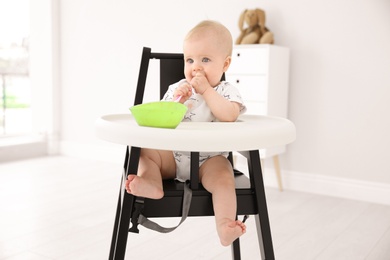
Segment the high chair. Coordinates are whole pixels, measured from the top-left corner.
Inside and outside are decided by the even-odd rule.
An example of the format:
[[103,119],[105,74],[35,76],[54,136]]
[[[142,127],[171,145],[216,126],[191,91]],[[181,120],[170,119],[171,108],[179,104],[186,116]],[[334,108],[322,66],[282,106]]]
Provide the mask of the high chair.
[[[158,137],[152,142],[141,142],[139,136],[164,130],[137,126],[132,120],[131,115],[113,115],[103,117],[97,121],[97,133],[100,138],[127,145],[121,186],[118,201],[109,259],[124,259],[129,231],[139,233],[138,223],[163,232],[170,232],[175,228],[163,228],[154,223],[149,223],[147,219],[151,217],[155,218],[164,217],[181,217],[183,222],[186,216],[214,216],[211,194],[207,192],[199,182],[199,152],[201,148],[195,141],[192,145],[194,149],[191,153],[191,167],[190,172],[191,178],[188,184],[166,179],[163,183],[164,191],[164,198],[157,200],[137,197],[127,193],[124,189],[123,184],[128,174],[137,172],[139,158],[142,144],[149,148],[154,145],[159,146]],[[285,144],[291,142],[295,139],[295,128],[292,123],[284,119],[256,116],[244,118],[238,123],[231,123],[237,130],[246,128],[249,135],[257,137],[236,146],[247,150],[238,150],[247,158],[249,177],[234,169],[236,183],[237,209],[237,216],[254,215],[258,237],[261,259],[274,259],[274,253],[260,160],[259,150],[250,147]],[[149,59],[158,59],[160,63],[160,98],[164,95],[169,85],[184,78],[184,63],[182,54],[152,53],[150,48],[143,49],[134,105],[142,103],[149,63]],[[171,133],[180,137],[182,131],[190,131],[193,123],[181,123],[177,129],[173,129]],[[241,259],[240,252],[240,242],[238,238],[232,245],[232,258],[236,260]],[[215,142],[215,149],[225,148],[229,145],[224,142]],[[219,127],[218,123],[210,123],[209,132],[215,127]],[[193,131],[194,135],[202,134],[199,129]],[[233,163],[231,152],[228,160]],[[179,145],[174,142],[168,141],[175,144],[172,149]],[[258,127],[257,121],[264,125]],[[253,125],[250,121],[256,121]],[[162,147],[154,147],[158,150]],[[272,124],[268,128],[267,124]]]

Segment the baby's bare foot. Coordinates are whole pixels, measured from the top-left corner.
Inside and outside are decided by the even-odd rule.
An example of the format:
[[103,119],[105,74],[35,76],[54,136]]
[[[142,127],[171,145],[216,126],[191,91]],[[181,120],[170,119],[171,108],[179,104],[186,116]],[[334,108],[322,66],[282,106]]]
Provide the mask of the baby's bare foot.
[[217,229],[221,244],[224,246],[228,246],[232,244],[234,240],[235,240],[246,232],[246,225],[242,222],[238,220],[235,220],[225,219],[218,225]]
[[127,192],[136,196],[137,196],[154,199],[160,199],[162,198],[164,194],[162,188],[157,184],[155,184],[141,177],[136,175],[130,174],[127,179],[125,183],[125,187]]

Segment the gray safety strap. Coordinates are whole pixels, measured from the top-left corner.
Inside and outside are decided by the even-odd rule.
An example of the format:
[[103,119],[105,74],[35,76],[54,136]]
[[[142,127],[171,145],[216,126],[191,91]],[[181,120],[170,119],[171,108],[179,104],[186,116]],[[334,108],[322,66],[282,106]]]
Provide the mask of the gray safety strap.
[[188,183],[184,183],[184,190],[183,201],[182,212],[182,216],[181,220],[177,226],[173,227],[168,227],[170,228],[160,226],[160,225],[150,220],[141,213],[138,219],[138,223],[145,227],[146,228],[157,231],[161,233],[167,233],[171,232],[181,225],[185,220],[187,218],[191,203],[192,197],[192,190],[189,188]]

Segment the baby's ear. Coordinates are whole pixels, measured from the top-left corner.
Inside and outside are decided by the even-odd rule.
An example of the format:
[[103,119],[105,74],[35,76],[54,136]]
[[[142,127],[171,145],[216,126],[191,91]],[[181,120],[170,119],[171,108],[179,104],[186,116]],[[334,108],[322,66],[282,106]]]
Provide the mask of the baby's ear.
[[231,56],[229,56],[225,59],[224,63],[223,72],[226,72],[228,69],[231,63]]

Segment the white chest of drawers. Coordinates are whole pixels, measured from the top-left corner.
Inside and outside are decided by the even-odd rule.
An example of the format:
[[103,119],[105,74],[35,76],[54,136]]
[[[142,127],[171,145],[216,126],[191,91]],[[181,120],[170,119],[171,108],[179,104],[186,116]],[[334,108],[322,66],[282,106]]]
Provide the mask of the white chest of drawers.
[[[287,117],[288,97],[289,56],[289,48],[266,44],[254,44],[252,45],[240,45],[234,46],[232,57],[232,62],[230,67],[226,73],[226,80],[230,82],[238,88],[248,109],[246,113],[251,114]],[[279,147],[275,149],[268,149],[263,151],[262,157],[267,157],[279,154],[285,151],[285,147]]]
[[[233,47],[232,62],[226,74],[226,80],[230,82],[238,88],[248,109],[246,113],[251,114],[287,117],[288,101],[289,60],[289,48],[266,44],[253,44],[249,45],[237,45]],[[262,159],[273,156],[275,168],[278,174],[279,169],[278,154],[285,153],[286,147],[284,146],[259,151]],[[279,182],[279,187],[281,190],[281,182]]]

